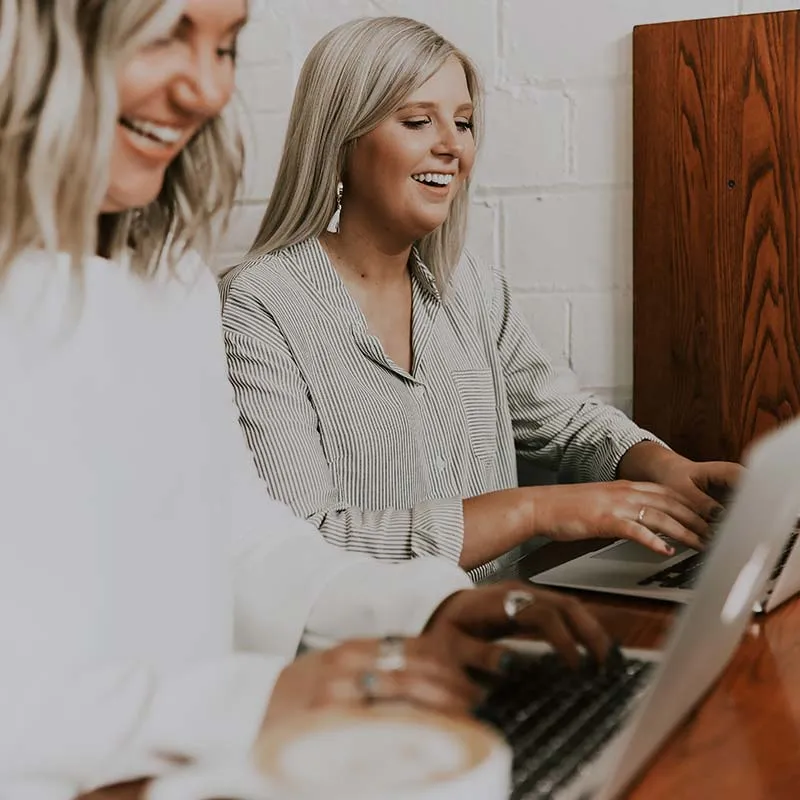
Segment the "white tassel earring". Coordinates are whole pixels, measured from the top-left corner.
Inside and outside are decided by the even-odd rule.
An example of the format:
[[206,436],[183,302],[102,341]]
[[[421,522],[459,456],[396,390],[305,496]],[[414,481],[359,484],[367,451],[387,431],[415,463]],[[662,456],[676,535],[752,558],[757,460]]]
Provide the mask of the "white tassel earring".
[[327,231],[335,234],[339,232],[341,210],[342,206],[343,184],[340,180],[337,185],[336,194],[336,209],[327,227]]

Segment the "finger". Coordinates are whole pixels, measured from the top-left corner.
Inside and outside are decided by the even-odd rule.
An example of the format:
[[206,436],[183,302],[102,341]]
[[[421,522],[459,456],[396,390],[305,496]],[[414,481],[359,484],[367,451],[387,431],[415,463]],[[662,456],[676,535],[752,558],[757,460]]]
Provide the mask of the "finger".
[[[712,522],[718,519],[724,511],[724,507],[712,497],[699,488],[693,483],[689,483],[684,492],[686,501],[692,509],[693,509],[706,520]],[[706,528],[709,528],[707,535],[712,535],[712,532],[706,523]]]
[[463,634],[456,633],[452,640],[448,643],[448,647],[462,669],[475,670],[479,672],[491,674],[502,674],[505,670],[507,647]]
[[742,464],[731,462],[717,461],[701,463],[702,471],[705,482],[708,486],[712,486],[722,489],[732,490],[736,488],[741,480],[744,473],[744,468]]
[[653,506],[672,515],[686,527],[698,534],[704,536],[709,535],[706,510],[709,504],[718,505],[700,490],[688,479],[685,483],[685,491],[680,492],[672,488],[655,484],[636,484],[638,494],[629,496],[629,503],[633,506],[644,507]]
[[[438,656],[443,648],[441,642],[429,642],[425,639],[409,640],[406,671],[425,678],[447,684],[465,696],[477,699],[479,692],[474,683],[468,679],[463,670],[468,667],[477,666],[482,654],[478,652],[481,646],[493,649],[498,646],[485,643],[454,631],[454,637],[447,637],[446,656]],[[488,662],[492,656],[486,654],[485,658]],[[474,643],[474,648],[469,647]]]
[[685,528],[671,516],[653,507],[649,507],[645,516],[644,523],[650,531],[660,534],[696,550],[703,551],[707,546],[706,539]]
[[[637,522],[651,530],[671,535],[678,534],[672,537],[689,545],[684,537],[688,535],[693,539],[705,540],[711,537],[712,532],[707,522],[693,511],[683,501],[652,495],[649,504],[641,506],[636,518]],[[671,520],[671,526],[672,532],[663,529],[665,518]]]
[[652,531],[646,526],[630,519],[616,519],[607,527],[603,535],[608,538],[624,538],[638,543],[649,549],[666,557],[674,555],[675,549]]
[[481,690],[471,684],[467,692],[461,691],[459,681],[435,678],[409,670],[387,673],[378,673],[373,700],[404,701],[437,711],[448,713],[464,713],[473,708],[482,694]]
[[610,637],[597,619],[586,607],[582,602],[570,597],[563,597],[561,611],[564,619],[576,638],[583,643],[587,650],[598,663],[605,663],[613,643]]
[[517,619],[521,630],[528,632],[537,632],[547,640],[571,668],[576,669],[580,666],[580,655],[575,637],[557,605],[537,597],[535,602],[518,615]]

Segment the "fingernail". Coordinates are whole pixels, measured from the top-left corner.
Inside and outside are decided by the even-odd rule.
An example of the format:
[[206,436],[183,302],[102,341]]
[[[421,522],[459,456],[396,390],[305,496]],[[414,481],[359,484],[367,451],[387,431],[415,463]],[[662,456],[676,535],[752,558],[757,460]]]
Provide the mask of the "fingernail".
[[724,508],[720,506],[713,509],[710,515],[710,521],[713,523],[719,522],[724,514]]
[[664,553],[669,556],[674,555],[675,551],[675,548],[669,545],[665,544],[664,547]]
[[517,656],[511,650],[506,650],[500,657],[498,663],[498,670],[501,674],[506,675],[510,674],[515,668],[518,662]]
[[616,669],[622,666],[624,659],[620,645],[616,641],[612,641],[607,654],[604,666],[607,669]]

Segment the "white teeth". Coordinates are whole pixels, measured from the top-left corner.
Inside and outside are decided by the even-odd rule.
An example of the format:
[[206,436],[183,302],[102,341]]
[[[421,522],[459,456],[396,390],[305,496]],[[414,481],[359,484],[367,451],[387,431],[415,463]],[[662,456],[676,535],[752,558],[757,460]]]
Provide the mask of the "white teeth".
[[433,183],[444,186],[448,185],[452,182],[454,175],[447,173],[421,173],[412,175],[413,179],[419,182],[429,183]]
[[172,127],[158,125],[147,120],[124,118],[125,123],[136,132],[158,141],[166,145],[173,145],[177,143],[183,135],[183,131]]

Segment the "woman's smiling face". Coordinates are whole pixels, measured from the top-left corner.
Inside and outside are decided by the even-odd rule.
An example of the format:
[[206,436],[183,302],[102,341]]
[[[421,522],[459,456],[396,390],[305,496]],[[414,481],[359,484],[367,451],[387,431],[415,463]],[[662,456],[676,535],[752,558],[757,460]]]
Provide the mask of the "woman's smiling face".
[[182,17],[166,36],[142,48],[121,70],[118,81],[120,111],[112,153],[109,184],[102,211],[117,212],[147,205],[156,199],[161,190],[167,168],[204,124],[220,114],[231,98],[234,88],[237,35],[247,20],[247,0],[185,0]]

